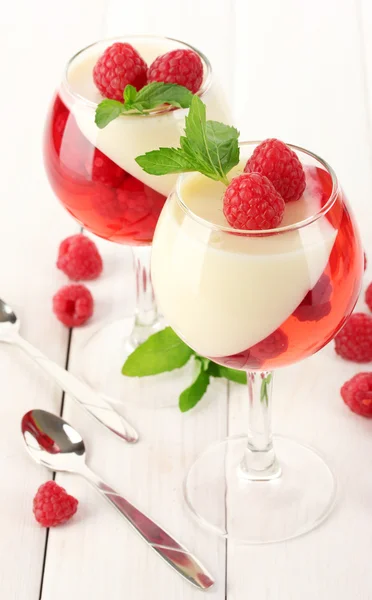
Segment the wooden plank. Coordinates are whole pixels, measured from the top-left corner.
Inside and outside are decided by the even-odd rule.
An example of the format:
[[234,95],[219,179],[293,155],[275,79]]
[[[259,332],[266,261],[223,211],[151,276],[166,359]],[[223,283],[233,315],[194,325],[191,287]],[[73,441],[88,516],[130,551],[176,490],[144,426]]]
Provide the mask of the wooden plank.
[[[67,280],[54,266],[59,241],[77,228],[54,197],[45,176],[41,156],[41,140],[47,108],[59,77],[65,53],[72,52],[77,41],[90,41],[89,27],[81,34],[83,15],[71,0],[67,0],[57,15],[54,3],[44,3],[40,11],[27,2],[8,3],[2,10],[0,48],[3,57],[2,76],[6,82],[6,90],[0,100],[2,118],[2,143],[0,149],[2,177],[0,233],[0,263],[1,297],[13,305],[22,321],[22,334],[61,365],[65,365],[68,337],[68,331],[56,321],[51,309],[52,294]],[[38,486],[51,476],[46,470],[33,464],[24,450],[20,432],[20,421],[23,414],[34,406],[60,412],[61,390],[18,350],[1,344],[0,372],[2,401],[0,408],[0,459],[2,482],[2,495],[0,517],[0,587],[2,597],[12,600],[38,600],[43,563],[46,531],[37,525],[32,514],[32,500]],[[90,11],[100,4],[89,2]]]
[[[245,138],[257,139],[276,136],[305,146],[324,156],[335,168],[358,217],[367,253],[372,256],[371,228],[372,216],[366,207],[371,188],[371,140],[367,120],[356,4],[351,1],[299,3],[291,0],[271,1],[260,4],[236,0],[238,58],[236,70],[246,77],[235,77],[239,121]],[[370,422],[348,412],[340,397],[339,390],[343,382],[360,370],[367,370],[337,358],[331,343],[325,350],[304,362],[278,372],[275,377],[274,396],[274,431],[294,437],[316,447],[328,456],[337,473],[339,485],[338,503],[329,520],[308,535],[284,544],[240,547],[228,546],[228,600],[240,600],[248,593],[257,600],[289,600],[366,598],[370,598],[372,579],[368,564],[372,546],[372,532],[368,502],[372,489],[367,475],[372,444]],[[248,400],[243,390],[237,387],[232,394],[230,405],[230,434],[242,433]],[[367,310],[361,299],[360,310]]]

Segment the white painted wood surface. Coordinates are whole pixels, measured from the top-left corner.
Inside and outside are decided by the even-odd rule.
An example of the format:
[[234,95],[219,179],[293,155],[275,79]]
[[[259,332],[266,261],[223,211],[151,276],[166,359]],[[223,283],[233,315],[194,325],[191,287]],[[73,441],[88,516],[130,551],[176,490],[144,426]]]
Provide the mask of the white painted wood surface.
[[[41,0],[36,3],[17,0],[1,12],[0,49],[2,57],[0,107],[2,111],[0,157],[2,187],[0,221],[0,296],[12,303],[22,317],[22,334],[62,365],[66,360],[69,334],[51,315],[51,294],[66,280],[54,267],[57,243],[77,227],[55,200],[44,175],[41,154],[41,136],[47,107],[65,60],[78,48],[99,37],[124,33],[156,33],[182,38],[206,52],[232,101],[237,124],[246,140],[275,136],[314,149],[334,166],[358,217],[370,264],[365,281],[372,275],[372,129],[372,12],[370,0],[265,0],[188,0],[127,2],[113,0],[64,0],[63,4]],[[335,465],[340,485],[339,503],[330,519],[315,532],[290,543],[259,547],[238,547],[218,539],[197,527],[182,506],[181,481],[195,454],[212,441],[243,430],[246,406],[244,389],[235,386],[229,393],[223,382],[213,382],[203,403],[186,416],[173,408],[150,411],[127,405],[121,409],[139,427],[144,441],[130,448],[106,433],[66,398],[63,415],[80,429],[87,441],[90,464],[108,481],[151,514],[197,553],[217,578],[217,585],[208,595],[217,600],[327,600],[331,598],[369,600],[372,596],[371,554],[372,550],[372,481],[371,472],[372,424],[348,412],[339,396],[339,386],[359,368],[337,359],[331,346],[304,362],[276,374],[274,421],[276,431],[296,437],[321,449]],[[51,475],[30,462],[22,447],[18,424],[24,411],[36,406],[59,412],[62,393],[17,350],[0,345],[0,464],[1,468],[0,521],[0,593],[3,600],[160,599],[193,600],[201,596],[160,561],[83,481],[61,474],[56,479],[80,500],[80,512],[70,524],[47,534],[34,523],[30,509],[36,487]],[[131,310],[134,300],[130,251],[100,241],[106,267],[105,275],[91,286],[98,307],[92,325],[73,332],[70,349],[70,370],[77,371],[80,347],[96,327]],[[146,395],[156,394],[156,387],[148,387]]]

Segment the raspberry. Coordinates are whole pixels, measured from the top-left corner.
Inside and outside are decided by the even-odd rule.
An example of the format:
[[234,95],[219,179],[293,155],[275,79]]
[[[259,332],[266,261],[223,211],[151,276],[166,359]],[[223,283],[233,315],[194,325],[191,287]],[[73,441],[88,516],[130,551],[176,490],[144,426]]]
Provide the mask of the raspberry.
[[183,49],[177,49],[169,52],[156,58],[148,70],[148,82],[154,82],[154,81],[178,84],[188,88],[191,92],[195,93],[200,89],[203,78],[203,64],[198,54],[191,50]]
[[372,418],[372,373],[365,373],[360,373],[351,378],[349,381],[345,382],[341,388],[341,395],[345,403],[353,412],[362,416]]
[[97,184],[94,188],[91,198],[92,208],[99,214],[106,219],[112,220],[116,219],[121,216],[122,212],[119,207],[117,201],[116,190],[110,188],[106,186]]
[[299,321],[318,321],[330,313],[331,307],[330,300],[332,289],[330,278],[324,272],[314,287],[306,295],[302,302],[296,309],[293,314]]
[[288,348],[288,337],[281,329],[277,329],[272,333],[264,339],[259,342],[250,348],[251,357],[255,357],[258,361],[262,362],[269,359],[274,358],[285,352]]
[[117,188],[126,176],[126,172],[99,150],[95,149],[93,157],[87,162],[86,166],[87,172],[91,174],[92,181],[100,183],[109,187]]
[[73,281],[86,280],[91,280],[95,279],[101,274],[103,266],[101,257],[94,242],[81,233],[67,238],[60,244],[57,263],[57,267],[61,270]]
[[93,71],[93,78],[96,85],[103,96],[123,102],[123,92],[127,84],[131,84],[138,90],[142,88],[147,82],[147,66],[145,62],[139,54],[130,44],[126,43],[116,42],[106,49],[95,65]]
[[342,329],[335,338],[335,349],[337,354],[346,359],[358,362],[367,362],[372,361],[372,317],[366,314],[360,313],[353,313],[350,317]]
[[53,310],[58,319],[65,325],[68,327],[72,327],[79,326],[86,322],[93,314],[93,299],[91,293],[85,286],[73,284],[61,288],[53,297]]
[[298,200],[302,195],[306,186],[305,172],[296,154],[284,143],[276,139],[267,139],[256,147],[252,155],[247,162],[244,171],[248,173],[251,172],[256,172],[267,177],[284,200],[285,202]]
[[235,177],[228,186],[225,192],[223,200],[223,212],[230,226],[239,229],[255,230],[272,229],[280,225],[284,214],[285,204],[282,198],[267,178],[257,173],[248,173]]
[[365,294],[365,301],[369,309],[372,311],[372,282],[367,288]]
[[33,513],[38,523],[44,527],[52,527],[66,522],[76,513],[79,501],[72,496],[67,494],[66,490],[60,486],[54,481],[50,480],[40,486],[33,500]]

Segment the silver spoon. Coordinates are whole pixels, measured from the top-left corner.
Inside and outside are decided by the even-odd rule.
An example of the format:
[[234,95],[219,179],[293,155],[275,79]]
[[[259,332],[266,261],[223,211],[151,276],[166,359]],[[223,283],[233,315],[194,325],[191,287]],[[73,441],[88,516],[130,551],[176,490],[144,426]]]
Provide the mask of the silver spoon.
[[22,420],[22,433],[28,451],[35,461],[54,471],[64,471],[80,475],[92,484],[104,497],[129,523],[152,548],[172,567],[186,579],[200,589],[204,590],[210,588],[214,582],[212,578],[196,558],[165,531],[104,482],[86,465],[84,441],[76,430],[61,418],[47,411],[35,409],[25,414]]
[[137,441],[139,436],[136,430],[120,415],[116,412],[112,406],[91,388],[86,384],[60,366],[49,359],[19,335],[20,322],[13,310],[4,301],[0,299],[0,342],[4,342],[16,345],[24,351],[45,371],[54,378],[61,388],[78,402],[98,421],[118,436],[129,443],[133,443]]

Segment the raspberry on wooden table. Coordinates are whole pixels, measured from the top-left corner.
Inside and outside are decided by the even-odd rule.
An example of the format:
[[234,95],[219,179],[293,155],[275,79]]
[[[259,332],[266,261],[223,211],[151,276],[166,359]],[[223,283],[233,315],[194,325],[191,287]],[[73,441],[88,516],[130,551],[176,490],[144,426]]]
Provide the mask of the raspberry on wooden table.
[[337,354],[346,359],[357,362],[368,362],[372,361],[372,316],[362,313],[355,313],[351,315],[342,329],[335,338],[335,349]]
[[150,66],[148,70],[148,82],[161,82],[178,84],[188,88],[191,92],[195,93],[200,89],[203,79],[203,65],[201,60],[197,53],[189,49],[177,49],[169,52],[156,58]]
[[101,274],[103,267],[102,259],[94,242],[83,234],[76,234],[65,239],[60,244],[57,262],[57,267],[61,270],[73,281],[86,280],[91,280],[95,279]]
[[372,418],[372,372],[367,372],[357,374],[344,384],[341,389],[341,396],[348,407],[354,412],[362,416]]
[[53,311],[59,320],[68,327],[74,327],[83,325],[93,314],[93,298],[90,292],[85,286],[73,284],[61,288],[53,297]]
[[67,494],[66,490],[60,486],[54,481],[48,481],[39,487],[33,501],[33,513],[38,523],[44,527],[53,527],[65,523],[76,513],[79,501],[72,496]]
[[278,227],[282,221],[285,207],[285,202],[267,178],[257,173],[246,173],[232,179],[225,192],[223,200],[223,212],[230,226],[238,229],[255,230],[272,229]]
[[129,43],[116,42],[107,48],[94,66],[93,73],[94,82],[101,94],[107,98],[123,101],[123,92],[127,84],[133,85],[138,90],[142,88],[147,82],[147,65],[138,52]]
[[248,173],[251,172],[256,172],[267,177],[284,200],[285,202],[298,200],[302,195],[306,186],[306,182],[305,173],[301,163],[295,152],[284,143],[276,139],[267,139],[257,146],[252,155],[247,162],[244,171]]

